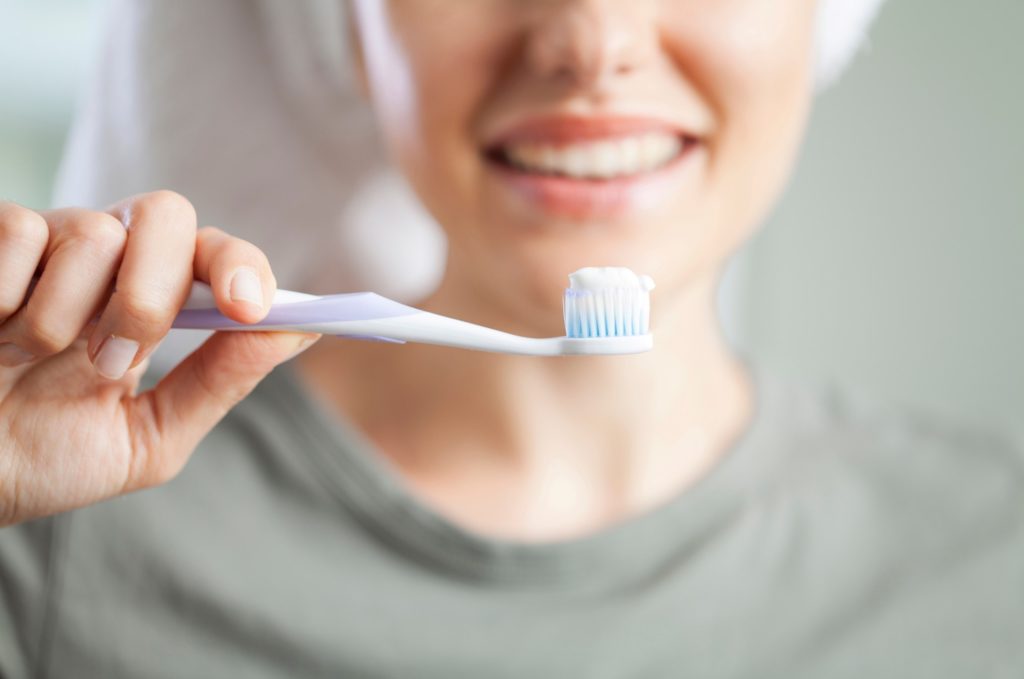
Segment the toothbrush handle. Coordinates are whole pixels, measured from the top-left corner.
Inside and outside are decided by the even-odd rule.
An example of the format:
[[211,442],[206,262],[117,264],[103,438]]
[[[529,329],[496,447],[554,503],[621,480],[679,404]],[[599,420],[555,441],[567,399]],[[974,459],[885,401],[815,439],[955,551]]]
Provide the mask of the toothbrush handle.
[[196,281],[184,306],[172,324],[172,328],[212,330],[257,330],[262,329],[308,331],[327,323],[346,321],[363,321],[404,316],[422,312],[371,292],[365,292],[320,296],[285,290],[278,290],[268,313],[263,320],[250,324],[239,323],[225,316],[216,308],[212,292],[207,284]]
[[[212,290],[208,284],[200,281],[193,281],[190,293],[182,309],[186,310],[197,309],[211,309],[217,307]],[[313,300],[320,298],[316,295],[281,289],[276,289],[271,305]]]

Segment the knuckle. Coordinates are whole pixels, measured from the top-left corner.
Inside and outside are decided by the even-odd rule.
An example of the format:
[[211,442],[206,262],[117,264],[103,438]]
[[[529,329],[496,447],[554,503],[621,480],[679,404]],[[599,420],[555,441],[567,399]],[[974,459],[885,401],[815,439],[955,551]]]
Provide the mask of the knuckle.
[[159,190],[142,195],[134,203],[134,211],[143,213],[158,214],[171,217],[171,223],[178,226],[186,226],[192,230],[195,230],[196,212],[191,202],[182,195],[174,191],[168,190]]
[[265,253],[256,245],[246,240],[233,236],[228,236],[223,241],[220,247],[215,249],[211,254],[213,270],[228,273],[240,265],[253,269],[260,278],[274,280],[269,260]]
[[230,238],[228,252],[232,257],[254,266],[259,271],[265,271],[269,269],[269,260],[260,248],[248,241],[235,237]]
[[133,327],[141,329],[145,332],[152,332],[152,329],[161,327],[170,320],[169,306],[151,295],[141,294],[137,292],[117,292],[119,310],[123,318],[127,320]]
[[91,242],[97,249],[108,255],[117,256],[121,255],[125,249],[127,238],[126,231],[123,225],[115,221],[107,221],[105,220],[101,223],[105,226],[96,230],[92,237]]
[[58,353],[67,348],[74,339],[72,333],[55,322],[36,305],[30,304],[25,310],[23,321],[23,328],[24,338],[32,353],[38,355],[50,355]]
[[14,241],[31,243],[44,242],[48,239],[48,227],[44,218],[36,212],[12,203],[1,203],[0,208],[0,238],[7,242]]
[[104,213],[88,212],[79,216],[68,228],[68,238],[76,242],[112,255],[120,254],[124,247],[127,239],[125,227],[121,222],[112,216]]
[[242,396],[236,389],[219,385],[213,376],[216,368],[212,366],[210,359],[206,354],[200,354],[195,367],[195,385],[206,397],[210,402],[219,404],[227,408],[237,402],[236,397],[239,401]]

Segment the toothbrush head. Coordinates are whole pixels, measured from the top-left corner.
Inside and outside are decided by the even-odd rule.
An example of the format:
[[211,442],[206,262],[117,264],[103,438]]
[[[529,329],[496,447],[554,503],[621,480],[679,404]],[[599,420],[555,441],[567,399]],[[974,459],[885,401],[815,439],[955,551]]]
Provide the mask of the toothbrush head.
[[588,267],[569,275],[570,287],[565,291],[563,307],[566,335],[565,345],[572,353],[591,354],[635,353],[649,350],[654,344],[649,331],[650,317],[650,290],[654,288],[654,281],[648,276],[639,276],[628,269],[616,267]]

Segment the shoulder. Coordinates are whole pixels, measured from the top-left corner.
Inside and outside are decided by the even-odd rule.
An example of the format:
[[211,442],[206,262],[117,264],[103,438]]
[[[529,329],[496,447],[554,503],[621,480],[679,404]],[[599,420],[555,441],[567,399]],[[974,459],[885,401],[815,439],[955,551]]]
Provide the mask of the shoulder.
[[869,541],[881,540],[896,548],[916,546],[921,556],[937,557],[957,548],[976,550],[984,540],[1024,544],[1024,439],[1018,430],[996,428],[887,400],[867,390],[833,381],[807,381],[775,375],[772,395],[783,402],[775,408],[787,432],[788,456],[774,476],[776,493],[823,512],[836,528],[847,526]]
[[901,483],[917,490],[917,494],[942,492],[947,497],[967,496],[977,492],[986,493],[992,501],[1024,489],[1024,439],[1019,431],[991,426],[915,406],[902,405],[882,398],[866,390],[833,382],[817,386],[823,409],[823,421],[840,445],[835,448],[836,462],[870,477],[884,478],[893,484]]
[[867,474],[906,477],[917,485],[948,483],[959,488],[968,480],[981,482],[990,477],[1004,479],[1009,483],[1024,484],[1024,430],[987,425],[964,418],[942,414],[924,407],[902,404],[872,391],[835,380],[810,380],[762,370],[763,396],[771,401],[772,425],[785,431],[792,443],[809,455],[807,462],[819,461]]

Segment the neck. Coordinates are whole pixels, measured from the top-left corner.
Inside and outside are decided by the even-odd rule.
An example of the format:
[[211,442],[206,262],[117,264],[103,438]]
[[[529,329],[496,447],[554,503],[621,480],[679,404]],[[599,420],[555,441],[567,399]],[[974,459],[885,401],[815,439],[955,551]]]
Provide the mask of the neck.
[[[360,428],[400,472],[413,491],[450,518],[474,529],[508,538],[534,540],[563,538],[587,533],[668,499],[705,473],[747,426],[752,410],[750,379],[724,343],[715,311],[715,280],[711,276],[688,288],[671,309],[659,308],[655,351],[636,356],[547,359],[498,355],[413,344],[397,347],[327,339],[300,356],[297,369],[308,386]],[[422,306],[457,315],[446,290]]]

